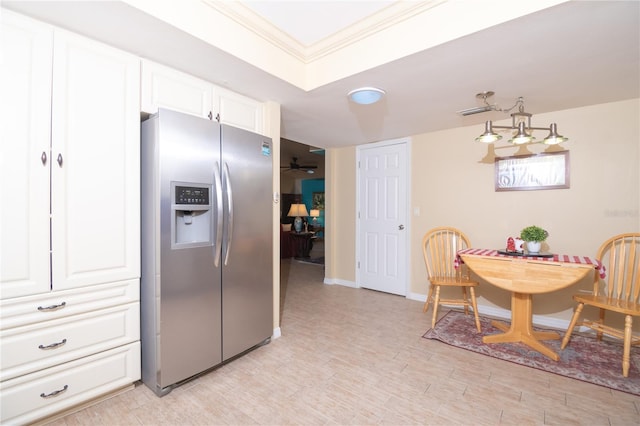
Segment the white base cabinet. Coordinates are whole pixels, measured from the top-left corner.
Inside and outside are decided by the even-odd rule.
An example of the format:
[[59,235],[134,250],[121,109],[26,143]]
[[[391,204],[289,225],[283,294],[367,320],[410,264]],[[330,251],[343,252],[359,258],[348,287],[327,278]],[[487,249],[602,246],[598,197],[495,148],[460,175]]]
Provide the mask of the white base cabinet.
[[4,122],[0,129],[0,226],[1,230],[0,273],[0,424],[19,424],[32,422],[132,384],[140,378],[139,282],[140,274],[140,60],[133,55],[3,9],[0,14],[1,47],[3,62],[0,72],[0,108]]
[[3,382],[0,395],[3,424],[24,424],[41,419],[129,385],[139,379],[140,365],[140,342],[129,344],[36,372]]
[[2,359],[1,381],[3,381],[69,361],[136,341],[140,338],[139,319],[140,315],[139,302],[131,303],[48,321],[0,331],[0,348]]

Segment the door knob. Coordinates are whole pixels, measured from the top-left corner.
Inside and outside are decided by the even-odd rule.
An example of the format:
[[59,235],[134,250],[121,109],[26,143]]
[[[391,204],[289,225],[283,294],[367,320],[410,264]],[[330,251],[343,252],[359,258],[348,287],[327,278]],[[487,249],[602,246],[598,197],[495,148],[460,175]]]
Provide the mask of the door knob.
[[404,229],[404,225],[400,224],[398,227],[399,230],[403,230]]

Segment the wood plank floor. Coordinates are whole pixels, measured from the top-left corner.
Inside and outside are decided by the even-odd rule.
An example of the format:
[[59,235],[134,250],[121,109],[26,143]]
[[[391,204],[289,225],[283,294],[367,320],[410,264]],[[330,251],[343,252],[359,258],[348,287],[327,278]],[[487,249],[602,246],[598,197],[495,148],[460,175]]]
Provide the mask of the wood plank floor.
[[430,315],[422,313],[422,303],[368,290],[324,285],[322,267],[286,259],[283,263],[282,336],[269,344],[186,384],[160,399],[143,385],[98,404],[49,423],[57,426],[88,425],[501,425],[640,425],[640,398],[455,348],[421,337],[429,327]]

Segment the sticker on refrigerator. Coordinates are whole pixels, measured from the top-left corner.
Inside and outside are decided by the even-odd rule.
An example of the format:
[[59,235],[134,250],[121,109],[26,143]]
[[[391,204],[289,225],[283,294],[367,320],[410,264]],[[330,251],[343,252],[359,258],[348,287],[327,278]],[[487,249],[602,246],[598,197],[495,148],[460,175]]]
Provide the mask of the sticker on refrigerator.
[[271,155],[270,144],[268,141],[263,141],[262,144],[262,154],[266,156],[270,156]]

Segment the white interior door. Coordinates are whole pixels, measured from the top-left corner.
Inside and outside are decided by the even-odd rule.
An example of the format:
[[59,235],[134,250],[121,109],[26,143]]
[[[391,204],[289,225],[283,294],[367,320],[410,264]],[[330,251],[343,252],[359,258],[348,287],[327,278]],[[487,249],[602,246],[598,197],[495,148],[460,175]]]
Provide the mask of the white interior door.
[[407,155],[407,140],[398,140],[373,145],[358,150],[358,245],[357,249],[358,257],[357,281],[360,287],[406,296],[407,256]]

